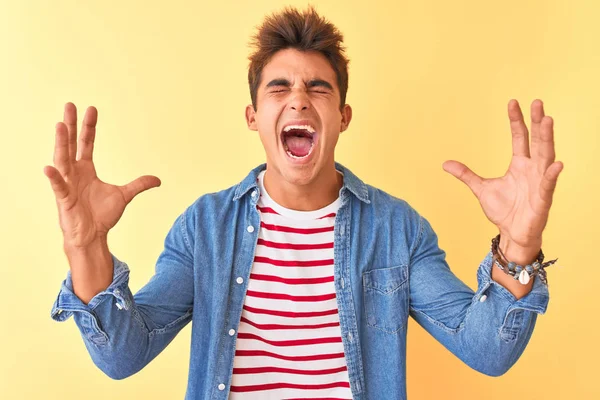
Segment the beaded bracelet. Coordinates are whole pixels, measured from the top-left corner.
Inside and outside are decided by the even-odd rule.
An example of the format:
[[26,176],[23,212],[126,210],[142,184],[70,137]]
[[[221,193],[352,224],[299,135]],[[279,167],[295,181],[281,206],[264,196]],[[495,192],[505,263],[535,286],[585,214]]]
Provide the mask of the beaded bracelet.
[[519,265],[514,262],[509,262],[499,248],[500,234],[492,239],[492,244],[491,248],[494,264],[498,266],[503,272],[511,276],[522,284],[527,284],[533,276],[538,276],[544,284],[548,285],[545,267],[549,266],[555,263],[558,259],[553,260],[542,263],[544,259],[544,255],[541,249],[535,261],[531,264],[524,266]]

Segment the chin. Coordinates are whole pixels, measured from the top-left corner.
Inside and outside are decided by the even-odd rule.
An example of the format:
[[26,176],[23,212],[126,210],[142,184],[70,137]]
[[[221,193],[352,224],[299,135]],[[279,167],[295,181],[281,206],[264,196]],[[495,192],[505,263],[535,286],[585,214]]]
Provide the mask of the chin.
[[279,165],[277,168],[281,179],[290,184],[297,186],[304,186],[312,183],[318,174],[317,167],[316,163],[302,164],[302,165],[285,163],[285,165]]
[[288,182],[295,185],[302,186],[310,184],[314,179],[316,174],[315,171],[315,166],[307,165],[301,167],[297,166],[290,168],[285,168],[285,171],[283,175],[284,179]]

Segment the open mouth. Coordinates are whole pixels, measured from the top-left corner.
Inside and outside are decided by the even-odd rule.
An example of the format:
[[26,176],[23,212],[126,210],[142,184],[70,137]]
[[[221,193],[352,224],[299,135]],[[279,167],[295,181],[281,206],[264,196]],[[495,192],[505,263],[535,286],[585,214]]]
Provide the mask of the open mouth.
[[286,153],[291,157],[297,159],[302,159],[307,157],[311,154],[315,140],[315,129],[310,125],[289,125],[283,128],[281,135],[281,139]]

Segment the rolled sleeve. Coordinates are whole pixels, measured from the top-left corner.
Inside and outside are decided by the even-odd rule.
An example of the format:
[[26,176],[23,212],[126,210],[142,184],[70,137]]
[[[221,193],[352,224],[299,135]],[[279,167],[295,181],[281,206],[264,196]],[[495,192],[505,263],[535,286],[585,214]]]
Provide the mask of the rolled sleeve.
[[479,299],[487,290],[493,290],[495,294],[503,297],[511,303],[507,311],[509,312],[516,309],[521,309],[542,314],[546,312],[549,301],[549,293],[548,286],[539,279],[533,277],[534,283],[530,292],[523,297],[517,300],[513,294],[501,284],[493,280],[491,276],[493,265],[493,257],[490,251],[480,265],[477,276],[479,287],[476,296]]
[[491,250],[480,265],[477,275],[478,283],[478,289],[475,295],[475,300],[484,301],[490,296],[506,304],[505,311],[500,328],[498,333],[503,340],[508,341],[515,340],[519,332],[523,328],[524,312],[532,312],[538,314],[544,314],[547,309],[549,301],[549,293],[548,286],[535,276],[531,292],[519,299],[518,299],[507,289],[502,285],[494,280],[491,276],[493,266],[493,256]]
[[[116,306],[127,309],[131,303],[131,299],[126,298],[128,292],[129,266],[112,255],[113,265],[113,280],[107,288],[97,294],[86,304],[74,294],[71,271],[68,271],[66,279],[62,282],[60,290],[51,310],[51,318],[56,321],[63,322],[76,313],[83,313],[96,320],[94,311],[98,305],[107,299],[112,298],[116,299]],[[96,326],[98,326],[97,321],[94,321]]]
[[88,304],[84,304],[74,293],[70,272],[63,282],[60,291],[51,311],[51,317],[57,321],[65,321],[72,315],[94,363],[112,379],[123,379],[139,371],[159,354],[174,338],[177,334],[192,318],[194,291],[194,268],[192,248],[188,239],[187,216],[184,212],[175,221],[165,239],[165,246],[157,260],[155,272],[150,281],[133,295],[129,287],[130,268],[111,254],[113,263],[113,280],[107,288],[94,296]]

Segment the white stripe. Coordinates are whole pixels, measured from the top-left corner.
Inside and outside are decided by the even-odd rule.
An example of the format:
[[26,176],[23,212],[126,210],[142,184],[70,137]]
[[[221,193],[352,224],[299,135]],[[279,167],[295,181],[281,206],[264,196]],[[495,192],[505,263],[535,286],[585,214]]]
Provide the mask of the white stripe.
[[[235,386],[250,386],[259,385],[282,382],[297,384],[313,385],[347,381],[348,377],[347,370],[333,374],[319,375],[308,375],[284,373],[269,373],[247,374],[235,374]],[[307,369],[305,368],[295,368],[298,369]]]
[[334,249],[310,250],[280,249],[268,247],[260,244],[258,244],[256,248],[255,256],[264,257],[276,260],[293,261],[302,261],[325,260],[334,260]]
[[292,329],[262,330],[244,322],[242,322],[238,328],[243,332],[258,335],[266,340],[275,341],[301,340],[308,339],[314,339],[334,337],[341,338],[341,332],[339,326],[328,327],[312,329]]
[[[286,300],[260,298],[256,297],[246,296],[245,304],[249,306],[266,310],[270,310],[288,312],[302,313],[307,312],[322,312],[337,309],[337,300],[335,299],[317,302],[298,302]],[[300,318],[296,316],[297,317],[287,317],[285,318],[292,319]],[[311,318],[313,317],[303,317],[301,318]]]
[[329,218],[325,218],[313,220],[292,220],[276,214],[270,213],[260,213],[261,219],[264,223],[269,224],[281,225],[291,227],[303,229],[326,228],[334,226],[335,218],[333,217]]
[[[328,243],[333,242],[334,237],[333,235],[333,231],[327,232],[307,234],[274,231],[260,228],[259,238],[270,241],[281,242],[299,243],[302,244]],[[281,235],[285,233],[285,237]]]
[[[326,343],[295,346],[275,346],[259,340],[251,339],[242,339],[238,337],[236,340],[237,346],[237,350],[258,350],[271,352],[286,356],[301,356],[325,354],[343,353],[343,343]],[[298,362],[297,365],[302,365],[303,362]],[[258,364],[259,360],[257,360],[257,365],[261,365],[263,364]]]
[[257,274],[261,274],[279,276],[285,278],[313,278],[329,276],[334,276],[334,266],[332,265],[312,267],[283,267],[265,263],[254,263],[251,272]]
[[[295,296],[308,296],[319,295],[334,294],[335,290],[334,281],[328,282],[312,284],[289,284],[281,282],[266,281],[254,279],[251,279],[248,285],[248,290],[270,293],[282,293]],[[270,274],[276,276],[278,275]]]
[[[344,357],[338,358],[298,362],[296,361],[284,360],[268,356],[236,356],[234,362],[234,368],[248,368],[260,366],[275,366],[283,368],[306,369],[323,369],[338,368],[346,365]],[[281,353],[276,351],[276,355]],[[329,353],[338,353],[333,351]]]
[[244,309],[242,315],[253,322],[260,324],[322,324],[326,323],[339,322],[339,314],[334,314],[323,316],[312,317],[294,318],[255,313],[245,310]]

